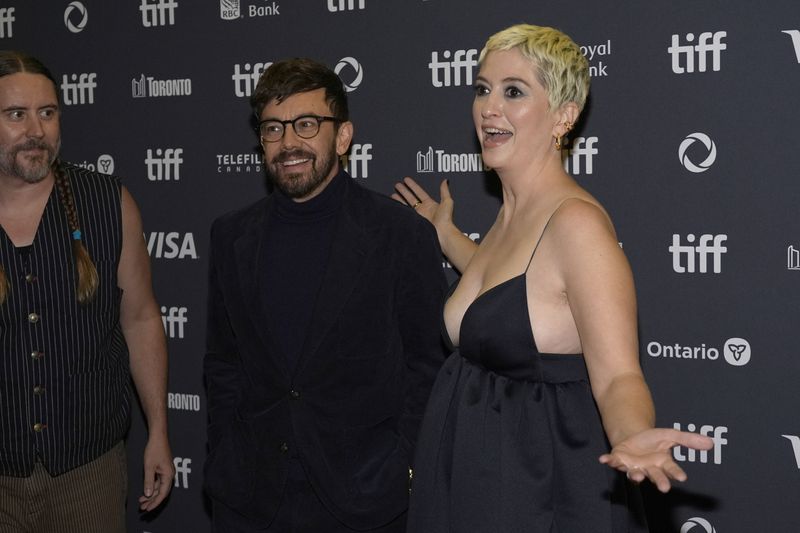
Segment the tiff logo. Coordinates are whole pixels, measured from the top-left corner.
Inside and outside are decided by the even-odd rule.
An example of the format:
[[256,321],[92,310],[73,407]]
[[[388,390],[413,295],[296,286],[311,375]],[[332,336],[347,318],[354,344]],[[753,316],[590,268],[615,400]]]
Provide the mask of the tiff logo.
[[188,321],[186,314],[188,310],[186,307],[171,307],[161,306],[162,321],[167,338],[175,338],[184,339],[184,326]]
[[[696,269],[701,273],[708,273],[708,257],[713,256],[713,273],[721,273],[722,254],[727,253],[727,248],[721,244],[727,240],[727,235],[723,234],[716,235],[706,234],[701,235],[697,246],[692,245],[696,240],[695,234],[688,234],[686,238],[688,245],[681,245],[681,238],[679,234],[673,234],[673,240],[669,250],[672,254],[673,270],[677,273],[695,273]],[[685,262],[681,258],[685,258]]]
[[147,177],[150,181],[175,180],[180,180],[180,167],[183,162],[181,156],[183,152],[183,148],[170,148],[163,150],[159,148],[155,150],[155,157],[152,149],[147,149],[145,163],[147,167]]
[[796,270],[800,271],[800,250],[797,249],[790,245],[787,250],[787,270]]
[[712,71],[720,71],[721,52],[727,49],[727,45],[721,41],[728,34],[724,31],[704,32],[700,34],[696,45],[692,44],[695,40],[695,35],[691,33],[686,33],[686,41],[690,44],[680,45],[680,35],[673,33],[671,46],[667,49],[672,58],[672,69],[675,74],[691,73],[695,72],[695,67],[698,72],[707,72],[707,56],[711,52],[712,60]]
[[800,437],[793,435],[781,435],[785,438],[790,441],[798,469],[800,469]]
[[[439,53],[435,51],[431,53],[431,61],[428,66],[431,71],[431,79],[433,87],[472,85],[473,81],[473,70],[477,65],[478,49],[471,49],[467,50],[457,50],[453,53],[447,49],[442,54],[443,61],[439,59]],[[462,70],[464,75],[462,80]]]
[[[728,432],[728,428],[724,426],[718,426],[704,425],[699,428],[699,433],[704,436],[708,436],[712,438],[714,442],[712,462],[718,465],[722,463],[722,447],[729,442],[723,436]],[[708,462],[708,458],[709,450],[700,450],[699,452],[693,449],[689,448],[685,455],[682,451],[682,447],[676,445],[673,449],[673,456],[676,461],[685,462],[696,462],[698,453],[699,453],[699,462],[704,464]],[[695,424],[687,424],[686,431],[693,432],[697,431]],[[681,423],[674,423],[673,426],[675,430],[681,430]]]
[[327,7],[329,12],[335,12],[348,10],[352,11],[357,9],[361,10],[365,9],[365,0],[327,0]]
[[351,177],[356,178],[360,177],[363,178],[368,178],[368,163],[373,157],[370,151],[373,145],[371,144],[353,144],[350,152],[346,157],[345,170],[350,173]]
[[13,23],[15,19],[14,15],[15,7],[0,7],[0,38],[9,38],[13,37]]
[[61,86],[64,105],[89,104],[94,104],[94,90],[97,86],[96,79],[97,73],[82,73],[80,74],[72,74],[68,77],[65,73],[62,77],[62,82]]
[[189,474],[193,471],[190,467],[192,460],[189,458],[174,457],[173,461],[176,472],[174,480],[174,487],[178,488],[189,489],[188,480]]
[[156,0],[151,4],[146,0],[142,0],[141,5],[138,7],[142,14],[142,26],[147,27],[162,26],[175,24],[174,13],[179,4],[174,0]]
[[[782,33],[789,35],[792,40],[793,45],[797,60],[798,63],[800,63],[800,30],[782,30]],[[2,31],[0,28],[0,37],[2,37]]]
[[238,63],[234,67],[234,73],[231,78],[234,82],[236,97],[249,97],[255,88],[261,75],[272,63],[254,63],[251,71],[251,64],[246,62],[242,68]]
[[598,141],[598,137],[594,136],[590,137],[576,137],[572,142],[571,148],[562,148],[562,154],[564,169],[574,175],[578,175],[583,173],[589,175],[593,173],[593,157],[598,154],[598,149],[594,147]]

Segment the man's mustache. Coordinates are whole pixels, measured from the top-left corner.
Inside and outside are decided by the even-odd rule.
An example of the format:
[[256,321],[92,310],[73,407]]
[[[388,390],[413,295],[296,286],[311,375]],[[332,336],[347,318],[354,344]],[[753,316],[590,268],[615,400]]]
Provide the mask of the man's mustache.
[[272,160],[273,164],[277,164],[282,163],[288,161],[299,159],[315,159],[315,155],[307,151],[299,150],[291,150],[289,151],[283,152],[275,156]]

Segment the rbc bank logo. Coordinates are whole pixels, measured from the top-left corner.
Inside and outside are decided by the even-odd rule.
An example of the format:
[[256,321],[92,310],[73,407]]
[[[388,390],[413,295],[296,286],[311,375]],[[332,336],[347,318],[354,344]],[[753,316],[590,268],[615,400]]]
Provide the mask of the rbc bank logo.
[[14,15],[15,7],[0,7],[0,38],[9,38],[13,37],[13,23],[15,19]]
[[[611,41],[609,38],[605,43],[598,45],[592,45],[580,46],[581,53],[591,62],[596,56],[601,57],[611,55]],[[607,65],[603,63],[603,59],[599,59],[596,65],[589,65],[589,73],[591,77],[597,77],[608,76],[607,69]]]
[[[335,67],[334,71],[340,78],[345,88],[346,92],[354,92],[359,86],[363,79],[363,69],[358,61],[352,57],[346,57],[341,59]],[[341,72],[348,70],[348,66],[355,73],[351,76],[343,76]],[[352,81],[345,81],[349,79]]]
[[[679,533],[717,533],[715,528],[711,525],[709,521],[700,517],[694,517],[687,520],[682,526]],[[695,529],[695,526],[697,526],[702,529]]]
[[158,148],[153,151],[153,149],[148,148],[146,153],[145,164],[147,168],[147,178],[151,181],[159,181],[180,180],[180,170],[183,160],[181,156],[183,152],[183,148],[170,148],[164,149]]
[[97,73],[81,73],[79,74],[63,75],[61,85],[62,95],[62,99],[65,105],[90,104],[94,104],[94,90],[97,86],[96,79]]
[[349,10],[349,11],[358,10],[365,10],[365,0],[327,0],[327,7],[329,12],[339,12]]
[[593,157],[598,154],[598,149],[594,146],[598,141],[598,137],[594,136],[590,137],[577,137],[571,141],[571,148],[566,147],[562,148],[562,157],[565,170],[573,175],[585,174],[590,175],[593,173]]
[[452,53],[448,50],[443,51],[440,58],[439,54],[436,50],[431,53],[431,60],[428,66],[431,71],[431,82],[434,87],[445,87],[467,85],[473,85],[473,70],[477,65],[478,49],[469,49],[467,50],[456,50]]
[[708,65],[708,55],[711,54],[711,65],[713,71],[719,71],[721,67],[721,52],[727,48],[726,44],[721,41],[728,34],[724,31],[704,32],[699,35],[697,44],[693,44],[696,36],[692,33],[687,33],[685,37],[688,44],[681,45],[679,34],[673,34],[671,45],[668,49],[668,53],[672,56],[672,71],[677,74],[700,72],[706,72]]
[[349,153],[342,157],[343,165],[346,171],[350,174],[352,178],[368,178],[368,163],[373,158],[370,152],[372,148],[373,144],[353,144]]
[[[800,30],[795,29],[793,30],[782,30],[782,32],[790,36],[793,45],[796,58],[798,63],[800,64]],[[2,36],[0,33],[0,37]]]
[[68,30],[73,33],[80,33],[85,27],[88,20],[88,12],[85,6],[81,2],[73,1],[67,7],[64,13],[64,23]]
[[165,333],[168,338],[173,338],[184,339],[184,325],[188,323],[188,318],[186,315],[189,310],[185,307],[170,307],[162,306],[161,308],[162,322],[164,327]]
[[[688,424],[685,431],[692,432],[699,432],[701,435],[713,438],[714,445],[712,450],[696,450],[688,448],[684,454],[682,446],[675,446],[673,449],[673,458],[679,462],[699,462],[704,464],[708,463],[710,452],[713,464],[720,465],[722,462],[722,447],[728,443],[727,439],[723,436],[729,431],[727,427],[721,426],[702,425],[698,430],[695,424]],[[681,431],[681,423],[673,423],[674,429]]]
[[113,174],[115,166],[114,165],[114,160],[112,156],[108,154],[103,154],[98,157],[96,164],[85,161],[75,164],[79,167],[109,175]]
[[240,0],[220,0],[220,18],[224,20],[233,20],[238,19],[241,15],[241,11]]
[[179,488],[188,489],[189,485],[188,481],[189,475],[192,471],[191,467],[192,459],[188,458],[174,457],[173,461],[176,473],[174,480],[174,487]]
[[[690,134],[683,140],[679,146],[678,154],[681,164],[688,170],[694,173],[702,173],[709,169],[715,161],[717,153],[716,145],[710,137],[704,133],[698,132]],[[707,154],[704,160],[697,164],[693,163],[686,152],[698,141],[705,147]]]
[[268,62],[266,63],[253,63],[251,68],[251,63],[245,63],[243,66],[239,64],[234,64],[234,72],[231,78],[234,82],[234,92],[237,97],[249,97],[255,88],[261,75],[272,63]]
[[722,245],[727,239],[727,235],[723,234],[714,235],[710,234],[704,234],[700,236],[698,246],[694,245],[697,237],[693,234],[688,234],[685,239],[689,244],[685,245],[681,244],[681,235],[673,234],[672,244],[668,249],[672,254],[672,264],[674,272],[681,274],[686,273],[708,273],[709,256],[711,256],[713,273],[717,274],[721,272],[722,255],[727,252],[727,247]]
[[198,259],[192,232],[183,234],[176,232],[151,232],[146,240],[148,252],[151,258],[162,259],[186,259],[184,258]]
[[148,0],[141,0],[141,5],[138,7],[142,14],[142,23],[143,27],[152,27],[169,25],[171,26],[175,24],[175,11],[178,6],[177,0],[153,0],[153,4]]

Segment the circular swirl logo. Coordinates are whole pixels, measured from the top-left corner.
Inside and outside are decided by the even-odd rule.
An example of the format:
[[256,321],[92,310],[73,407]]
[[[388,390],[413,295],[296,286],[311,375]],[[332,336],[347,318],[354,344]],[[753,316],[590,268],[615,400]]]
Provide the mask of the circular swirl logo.
[[[345,57],[339,61],[334,70],[337,75],[341,78],[346,91],[347,92],[351,92],[356,90],[363,80],[363,69],[356,59],[352,57]],[[342,76],[342,71],[346,69],[348,67],[354,71],[354,78],[348,83]]]
[[[64,13],[64,23],[71,33],[79,33],[84,29],[88,21],[88,12],[85,6],[81,2],[73,1],[67,7]],[[77,24],[72,21],[72,16],[76,11],[80,19]]]
[[[706,134],[699,132],[689,134],[681,143],[678,152],[679,159],[682,165],[688,170],[694,173],[699,173],[704,172],[710,168],[715,161],[717,154],[716,146],[712,139]],[[699,141],[706,149],[708,153],[707,157],[701,162],[697,164],[690,160],[687,154],[688,149]]]
[[686,523],[684,523],[680,530],[680,533],[687,533],[694,530],[695,526],[699,526],[703,532],[708,533],[716,533],[715,528],[706,520],[702,518],[698,517],[694,517],[689,519]]

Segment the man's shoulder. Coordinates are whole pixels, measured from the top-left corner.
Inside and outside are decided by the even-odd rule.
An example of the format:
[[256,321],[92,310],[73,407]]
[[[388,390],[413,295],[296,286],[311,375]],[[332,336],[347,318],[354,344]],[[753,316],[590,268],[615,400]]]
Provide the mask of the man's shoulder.
[[109,184],[118,186],[121,182],[119,177],[114,175],[105,174],[92,170],[88,168],[79,166],[73,163],[62,161],[61,166],[64,172],[73,180],[80,180],[84,182],[101,185],[104,184]]
[[368,188],[360,184],[354,183],[354,194],[355,204],[365,208],[365,215],[370,217],[374,220],[389,224],[396,225],[408,228],[414,228],[424,224],[426,221],[407,206],[402,204],[386,195]]
[[250,204],[227,212],[217,217],[212,224],[212,228],[216,231],[224,231],[245,226],[250,223],[256,218],[262,216],[266,209],[266,205],[270,197],[264,197]]

